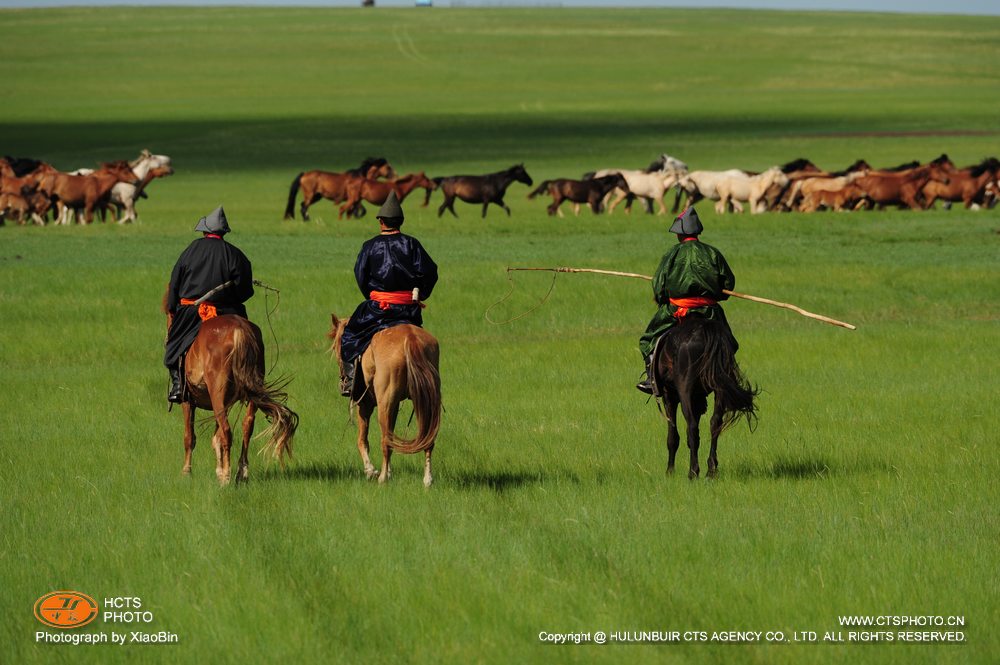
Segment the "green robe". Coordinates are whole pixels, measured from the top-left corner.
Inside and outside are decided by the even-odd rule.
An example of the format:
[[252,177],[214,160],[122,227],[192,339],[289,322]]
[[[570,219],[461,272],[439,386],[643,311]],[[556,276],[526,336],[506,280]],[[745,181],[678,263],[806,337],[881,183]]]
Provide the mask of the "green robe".
[[[660,306],[640,340],[640,349],[644,358],[650,355],[657,338],[679,322],[674,315],[678,308],[669,303],[669,298],[706,297],[721,301],[729,298],[722,289],[731,290],[735,287],[735,278],[727,262],[719,250],[712,246],[695,240],[679,243],[664,255],[654,275],[652,286],[655,300]],[[688,312],[710,319],[720,319],[728,326],[722,307],[717,304],[712,306],[692,308]]]

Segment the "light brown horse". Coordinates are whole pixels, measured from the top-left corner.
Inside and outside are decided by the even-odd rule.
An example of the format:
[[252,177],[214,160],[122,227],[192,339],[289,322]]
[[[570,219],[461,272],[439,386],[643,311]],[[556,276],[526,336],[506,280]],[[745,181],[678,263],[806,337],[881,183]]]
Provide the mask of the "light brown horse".
[[358,168],[349,170],[343,173],[337,173],[315,170],[298,174],[292,182],[284,216],[284,219],[293,219],[295,199],[300,187],[303,193],[300,208],[303,220],[308,221],[308,207],[325,197],[336,203],[342,203],[346,197],[346,186],[353,179],[361,177],[375,179],[380,177],[391,178],[396,175],[392,167],[385,158],[367,158]]
[[89,175],[70,175],[62,173],[46,173],[39,178],[38,189],[50,197],[57,199],[57,218],[62,223],[67,223],[68,215],[67,208],[74,209],[82,208],[84,212],[83,223],[88,224],[92,222],[95,208],[102,207],[110,202],[110,192],[116,183],[123,182],[134,185],[139,184],[139,179],[126,161],[115,161],[102,164],[101,168]]
[[[291,457],[293,437],[298,425],[298,415],[285,405],[287,397],[282,384],[265,383],[264,348],[260,329],[248,320],[236,315],[221,315],[202,322],[200,329],[184,359],[184,374],[186,382],[186,400],[183,404],[185,453],[182,474],[191,474],[192,454],[196,444],[194,421],[196,409],[211,410],[217,423],[212,443],[217,459],[216,473],[221,486],[229,483],[231,474],[230,459],[232,433],[228,418],[229,409],[237,402],[245,403],[246,409],[242,424],[242,448],[236,477],[237,483],[248,480],[248,447],[254,428],[256,410],[262,410],[271,424],[264,433],[270,439],[264,449],[271,449],[275,458],[282,462],[285,455]],[[171,318],[168,312],[168,328]]]
[[438,187],[437,183],[427,178],[423,172],[409,174],[394,180],[381,181],[367,178],[358,178],[347,183],[346,190],[346,202],[339,208],[338,219],[364,201],[377,205],[383,205],[390,191],[394,191],[400,203],[416,188],[423,187],[429,193]]
[[[431,458],[441,419],[441,403],[438,341],[421,327],[402,323],[377,332],[361,358],[361,368],[355,382],[364,382],[364,392],[358,402],[358,447],[367,477],[371,479],[377,476],[380,483],[386,483],[391,477],[390,459],[393,450],[406,454],[424,452],[425,456],[423,483],[426,488],[432,485]],[[394,433],[400,403],[408,397],[412,402],[418,430],[414,439],[401,440]],[[379,406],[378,420],[380,429],[383,464],[380,473],[370,462],[368,436],[371,414]],[[348,319],[340,319],[332,314],[332,325],[328,337],[332,340],[331,351],[341,366],[340,343]]]

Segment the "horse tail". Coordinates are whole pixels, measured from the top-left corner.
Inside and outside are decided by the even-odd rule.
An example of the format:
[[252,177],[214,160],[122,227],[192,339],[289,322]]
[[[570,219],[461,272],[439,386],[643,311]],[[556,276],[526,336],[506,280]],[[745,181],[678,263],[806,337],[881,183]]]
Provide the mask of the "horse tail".
[[283,379],[273,382],[265,382],[263,374],[263,345],[248,321],[242,319],[240,324],[233,329],[233,348],[229,357],[236,399],[245,403],[251,402],[264,413],[270,424],[261,435],[269,440],[262,450],[271,449],[274,457],[284,464],[284,456],[292,457],[292,440],[298,425],[299,416],[285,405],[288,396],[284,389],[289,380]]
[[705,347],[699,362],[698,373],[702,383],[706,388],[714,392],[716,404],[722,409],[723,417],[720,432],[733,424],[741,417],[745,417],[748,425],[752,430],[756,423],[757,409],[755,398],[760,392],[758,387],[751,386],[736,362],[734,341],[723,323],[715,320],[705,321]]
[[407,338],[404,343],[404,351],[407,373],[407,390],[413,405],[413,409],[418,425],[416,436],[410,440],[400,440],[392,434],[389,438],[389,444],[394,451],[407,454],[425,451],[433,446],[440,427],[442,405],[440,390],[440,378],[438,368],[428,357],[424,346],[412,338]]
[[300,181],[305,172],[300,172],[294,179],[291,184],[289,196],[284,216],[284,219],[294,219],[294,205],[296,196],[300,186]]
[[551,182],[550,180],[545,180],[540,183],[538,187],[527,195],[527,199],[532,199],[548,190],[548,187]]

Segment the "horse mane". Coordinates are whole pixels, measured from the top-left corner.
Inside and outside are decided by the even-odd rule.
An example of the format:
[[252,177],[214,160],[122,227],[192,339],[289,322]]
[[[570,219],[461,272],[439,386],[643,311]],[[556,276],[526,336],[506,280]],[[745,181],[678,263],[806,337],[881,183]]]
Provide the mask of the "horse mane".
[[938,165],[946,165],[952,163],[950,159],[946,153],[943,153],[938,157],[929,163],[931,164]]
[[814,164],[809,160],[805,158],[799,158],[785,164],[780,167],[781,171],[786,174],[796,171],[802,170],[808,167],[816,168]]
[[14,172],[15,176],[19,178],[29,174],[38,169],[44,162],[32,158],[12,157],[6,154],[4,158]]
[[124,160],[115,160],[113,161],[100,163],[100,167],[104,169],[118,169],[125,168],[131,170],[131,166],[130,166],[128,161]]
[[848,174],[848,173],[864,169],[872,169],[865,159],[859,159],[844,170],[834,172],[829,175],[832,177],[840,177]]
[[347,172],[354,175],[364,175],[373,167],[380,167],[387,164],[388,162],[384,157],[368,157],[361,162],[360,166],[355,169],[348,170]]
[[882,169],[882,170],[890,172],[897,172],[917,168],[921,165],[919,161],[914,160],[906,163],[900,164],[894,167]]
[[981,175],[986,171],[992,171],[1000,169],[1000,161],[995,157],[987,157],[980,164],[970,167],[970,175],[973,177],[977,177]]

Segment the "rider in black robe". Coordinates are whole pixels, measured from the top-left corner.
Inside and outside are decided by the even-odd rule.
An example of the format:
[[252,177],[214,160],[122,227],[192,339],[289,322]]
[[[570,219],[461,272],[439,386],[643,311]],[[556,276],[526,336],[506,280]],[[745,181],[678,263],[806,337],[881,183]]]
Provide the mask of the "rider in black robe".
[[[416,238],[400,233],[399,228],[404,220],[403,212],[394,191],[389,196],[377,215],[381,229],[380,234],[364,243],[357,259],[355,267],[356,281],[366,300],[357,307],[347,323],[341,341],[341,355],[344,374],[341,378],[341,393],[346,396],[351,394],[357,361],[367,348],[372,338],[378,331],[399,324],[410,324],[422,326],[421,302],[429,297],[437,281],[437,266]],[[413,289],[418,289],[417,301],[412,298]]]
[[205,217],[201,218],[195,230],[203,232],[203,237],[192,242],[180,256],[173,269],[170,280],[166,306],[173,319],[167,335],[164,364],[170,372],[171,387],[167,397],[170,402],[182,401],[179,362],[197,336],[202,321],[198,307],[181,301],[195,301],[222,284],[232,281],[230,285],[212,294],[204,303],[214,307],[218,315],[233,314],[247,318],[246,307],[242,304],[254,294],[251,263],[240,249],[227,242],[221,237],[230,231],[224,211],[221,206]]

